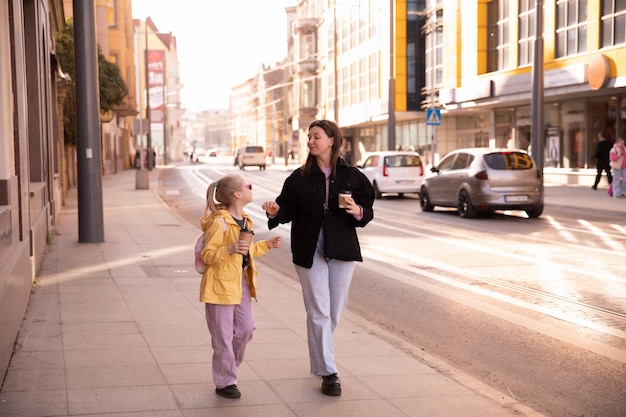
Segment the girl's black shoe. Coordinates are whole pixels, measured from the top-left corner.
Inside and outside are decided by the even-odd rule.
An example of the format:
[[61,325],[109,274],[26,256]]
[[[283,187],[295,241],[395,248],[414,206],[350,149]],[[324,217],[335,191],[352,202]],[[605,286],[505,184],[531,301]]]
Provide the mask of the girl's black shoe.
[[230,398],[232,399],[241,397],[241,393],[236,385],[230,385],[223,388],[216,388],[216,393],[221,396],[226,398]]

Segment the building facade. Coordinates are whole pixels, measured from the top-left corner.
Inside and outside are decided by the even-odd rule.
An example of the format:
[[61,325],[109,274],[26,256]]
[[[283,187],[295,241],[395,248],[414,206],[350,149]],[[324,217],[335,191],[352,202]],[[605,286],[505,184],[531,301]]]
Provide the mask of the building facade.
[[[558,0],[543,2],[543,75],[544,117],[545,175],[555,180],[570,183],[589,183],[595,167],[595,149],[598,133],[606,133],[611,140],[626,136],[626,67],[620,63],[626,62],[626,2],[614,0]],[[444,56],[458,57],[456,61],[445,62],[443,79],[438,90],[438,100],[444,110],[438,149],[443,151],[468,146],[514,147],[528,149],[531,143],[531,117],[532,71],[534,48],[535,2],[528,0],[512,2],[504,0],[467,2],[443,1]]]
[[[289,97],[286,101],[294,147],[306,155],[306,129],[312,120],[322,118],[336,120],[342,129],[356,162],[368,151],[402,148],[418,150],[430,164],[436,164],[443,155],[457,148],[485,146],[531,149],[531,107],[536,19],[535,0],[394,0],[299,0],[296,6],[286,9],[289,47],[285,77]],[[597,134],[603,132],[612,140],[626,134],[626,66],[619,64],[626,61],[625,3],[618,0],[556,0],[543,2],[542,13],[543,136],[545,174],[552,182],[585,183],[593,180],[595,161],[594,156]],[[426,117],[431,110],[440,114],[440,125],[427,124]]]
[[177,41],[172,32],[160,32],[152,18],[148,17],[144,20],[134,19],[134,35],[133,42],[135,46],[134,69],[136,82],[135,96],[139,98],[137,102],[138,123],[135,123],[133,149],[145,149],[150,145],[157,154],[157,163],[165,164],[183,158],[186,146],[185,134],[180,122],[184,110],[182,106],[180,93],[183,87],[180,76],[177,45]]
[[59,155],[62,148],[62,99],[63,73],[55,56],[55,35],[64,24],[63,4],[61,0],[8,0],[0,3],[0,270],[0,375],[4,375],[12,353],[15,340],[25,313],[35,275],[42,259],[47,241],[55,226],[61,204],[60,167]]

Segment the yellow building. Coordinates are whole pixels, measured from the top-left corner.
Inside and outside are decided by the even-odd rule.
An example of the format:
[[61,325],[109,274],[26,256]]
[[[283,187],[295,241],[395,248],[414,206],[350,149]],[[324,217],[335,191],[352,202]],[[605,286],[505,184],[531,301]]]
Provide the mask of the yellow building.
[[[114,107],[114,115],[120,119],[114,124],[119,127],[114,134],[111,130],[103,132],[103,158],[107,172],[117,172],[118,170],[131,167],[134,155],[134,143],[133,122],[137,114],[136,77],[134,58],[134,45],[133,41],[134,35],[132,15],[132,0],[122,0],[108,1],[98,0],[97,4],[102,3],[107,6],[106,21],[107,32],[106,39],[98,44],[107,44],[107,50],[102,51],[109,60],[117,65],[128,88],[128,95],[122,105]],[[113,142],[118,139],[118,143]]]
[[[437,152],[440,156],[455,148],[479,146],[528,148],[531,142],[531,108],[535,21],[534,0],[484,0],[470,1],[444,0],[438,2],[443,14],[441,44],[443,57],[440,82],[435,85],[437,100],[443,109],[442,124],[437,130]],[[543,73],[545,166],[547,178],[569,183],[590,183],[594,172],[597,133],[606,133],[611,140],[626,136],[626,64],[626,36],[623,22],[626,17],[626,4],[617,0],[558,0],[543,2]]]

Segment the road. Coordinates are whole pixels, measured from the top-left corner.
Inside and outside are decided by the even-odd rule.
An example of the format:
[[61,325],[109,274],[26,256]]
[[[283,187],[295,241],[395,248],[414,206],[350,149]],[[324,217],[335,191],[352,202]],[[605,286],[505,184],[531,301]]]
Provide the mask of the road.
[[[475,219],[461,219],[454,210],[437,210],[432,213],[421,213],[417,197],[408,195],[404,198],[388,197],[375,202],[375,220],[359,232],[365,262],[357,265],[348,308],[370,321],[392,332],[423,351],[548,415],[555,416],[626,416],[626,278],[624,258],[626,254],[626,229],[621,218],[559,210],[548,205],[540,219],[527,219],[520,213],[498,213],[493,216]],[[287,172],[269,167],[265,172],[252,168],[241,172],[227,159],[211,158],[203,164],[182,166],[162,172],[159,191],[163,199],[194,225],[204,209],[204,194],[208,183],[229,172],[240,172],[253,184],[254,202],[246,207],[253,217],[258,237],[263,239],[268,232],[260,203],[277,195]],[[274,256],[269,267],[288,272],[293,270],[289,253],[289,226],[281,226],[271,232],[282,234],[285,240],[281,256]]]

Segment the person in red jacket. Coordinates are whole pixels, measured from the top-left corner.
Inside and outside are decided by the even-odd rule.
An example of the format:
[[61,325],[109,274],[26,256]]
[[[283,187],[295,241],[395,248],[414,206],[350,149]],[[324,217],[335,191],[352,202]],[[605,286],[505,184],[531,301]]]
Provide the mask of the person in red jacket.
[[362,261],[356,228],[363,227],[373,219],[374,189],[365,175],[340,157],[342,134],[335,122],[324,120],[315,120],[309,125],[308,144],[309,152],[305,164],[294,171],[285,181],[281,192],[275,201],[266,201],[262,205],[268,216],[268,227],[272,229],[282,223],[292,222],[291,237],[292,259],[301,284],[307,319],[307,334],[311,373],[322,377],[322,392],[327,395],[341,395],[342,389],[334,357],[332,337],[347,304],[348,296],[356,261]]

